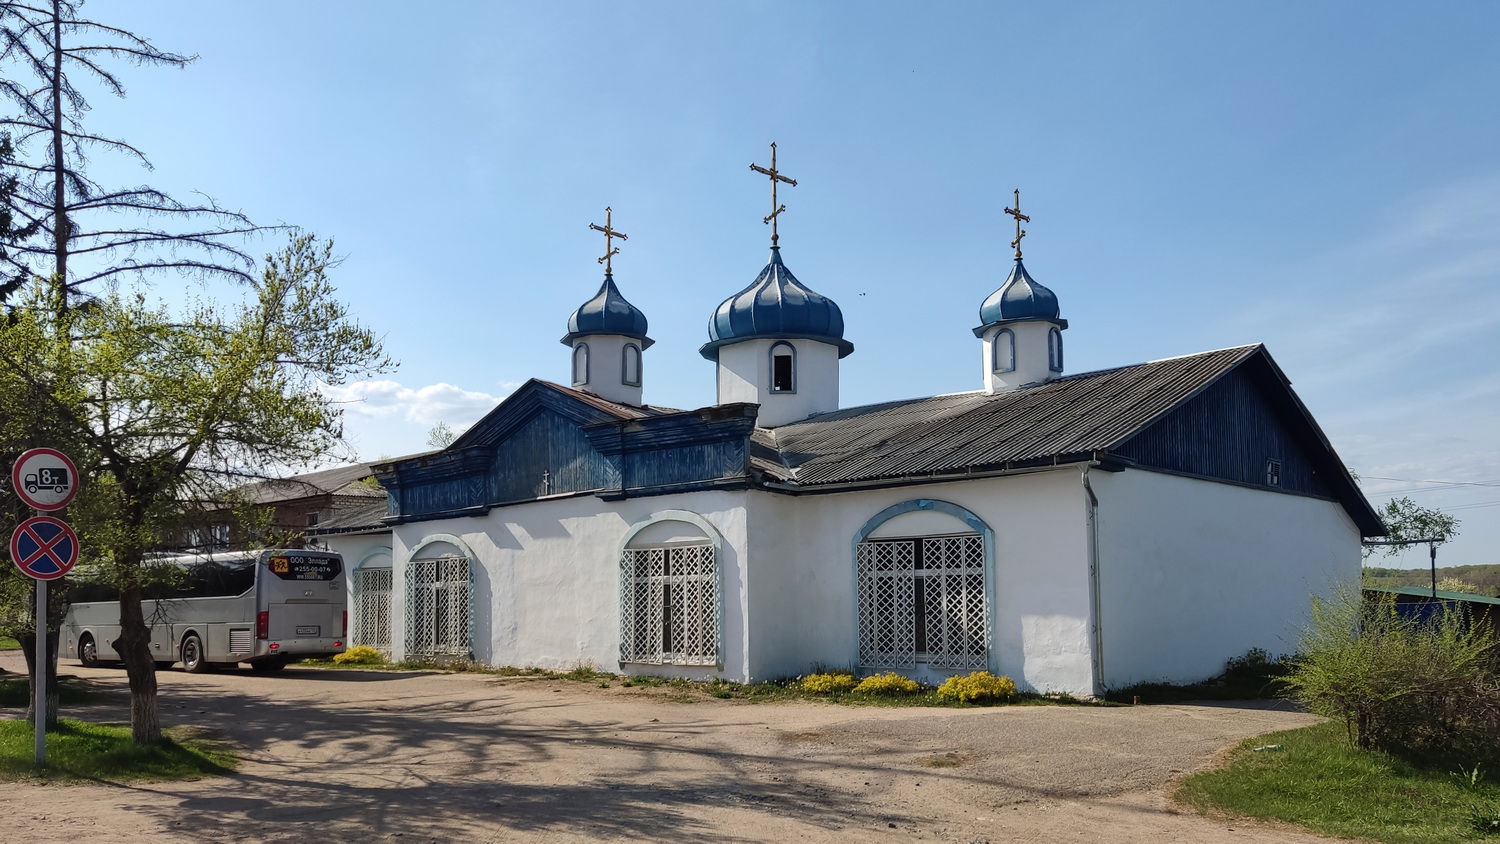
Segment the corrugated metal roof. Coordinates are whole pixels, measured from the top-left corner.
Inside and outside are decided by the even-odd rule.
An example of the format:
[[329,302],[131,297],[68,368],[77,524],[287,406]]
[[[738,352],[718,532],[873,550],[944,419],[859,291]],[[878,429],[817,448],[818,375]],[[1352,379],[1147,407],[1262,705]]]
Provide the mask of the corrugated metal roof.
[[1110,449],[1183,402],[1262,348],[1257,344],[1064,377],[1034,387],[991,395],[978,392],[892,402],[831,412],[769,430],[771,443],[782,460],[752,450],[752,463],[773,477],[806,486],[852,481],[911,477],[1032,462]]

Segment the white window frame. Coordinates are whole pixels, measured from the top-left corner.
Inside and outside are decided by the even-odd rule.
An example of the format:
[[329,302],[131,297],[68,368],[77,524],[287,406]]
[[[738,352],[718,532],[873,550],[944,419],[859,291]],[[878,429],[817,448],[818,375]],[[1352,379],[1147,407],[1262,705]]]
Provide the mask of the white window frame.
[[1063,343],[1060,329],[1053,327],[1049,329],[1048,342],[1049,367],[1050,371],[1060,373],[1064,370]]
[[[770,377],[768,382],[769,392],[781,394],[795,394],[797,390],[797,349],[792,343],[785,341],[779,341],[770,346],[769,353]],[[790,386],[786,389],[778,389],[776,378],[776,359],[782,355],[790,359]],[[785,350],[784,355],[778,353]]]

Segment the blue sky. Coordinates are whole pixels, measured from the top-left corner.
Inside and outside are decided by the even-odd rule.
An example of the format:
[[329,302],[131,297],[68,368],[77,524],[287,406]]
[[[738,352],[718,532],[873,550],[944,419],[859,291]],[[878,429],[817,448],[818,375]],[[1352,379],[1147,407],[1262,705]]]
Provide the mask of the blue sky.
[[363,459],[418,451],[437,420],[462,429],[527,378],[566,379],[565,317],[598,289],[603,239],[587,229],[612,205],[616,227],[630,235],[614,267],[622,292],[648,315],[656,345],[645,355],[646,401],[684,408],[713,402],[713,366],[698,355],[712,308],[751,281],[767,257],[767,182],[747,169],[778,142],[780,167],[800,184],[783,190],[782,254],[800,280],[841,304],[855,352],[842,366],[845,405],[979,388],[977,306],[1008,272],[1011,189],[1022,190],[1028,270],[1061,298],[1071,372],[1263,341],[1376,503],[1401,493],[1460,516],[1463,536],[1441,552],[1442,563],[1500,562],[1500,425],[1500,85],[1500,6],[1492,3],[641,3],[125,2],[93,0],[84,11],[201,59],[184,71],[124,67],[126,100],[94,95],[91,127],[144,148],[157,167],[150,174],[101,157],[93,166],[100,181],[202,192],[263,222],[289,222],[337,239],[341,293],[402,365],[385,379],[344,388],[349,438]]

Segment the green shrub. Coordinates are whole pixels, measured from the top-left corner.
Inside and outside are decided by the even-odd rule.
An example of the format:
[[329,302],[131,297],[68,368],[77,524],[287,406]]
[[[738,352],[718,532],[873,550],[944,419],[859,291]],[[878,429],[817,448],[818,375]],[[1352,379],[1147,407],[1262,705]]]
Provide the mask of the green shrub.
[[839,672],[809,674],[801,680],[800,685],[803,691],[816,694],[831,694],[848,692],[854,689],[858,683],[855,677],[851,674]]
[[921,690],[920,684],[908,678],[892,672],[870,676],[861,681],[854,688],[855,692],[874,695],[889,696],[896,696],[916,693]]
[[1005,676],[996,676],[987,671],[977,671],[965,676],[953,676],[946,679],[937,689],[937,694],[941,699],[980,704],[1002,702],[1012,700],[1017,695],[1017,687],[1011,679]]
[[340,664],[367,665],[376,665],[386,663],[385,659],[381,652],[371,646],[361,645],[347,649],[345,652],[334,655],[333,662]]
[[1500,743],[1500,682],[1494,674],[1495,632],[1486,624],[1472,624],[1462,605],[1444,604],[1425,619],[1402,616],[1391,594],[1362,598],[1355,590],[1347,590],[1329,601],[1313,600],[1312,622],[1301,641],[1301,656],[1286,679],[1293,696],[1305,703],[1313,712],[1343,722],[1349,740],[1361,749],[1417,749],[1452,750],[1466,747],[1491,748]]

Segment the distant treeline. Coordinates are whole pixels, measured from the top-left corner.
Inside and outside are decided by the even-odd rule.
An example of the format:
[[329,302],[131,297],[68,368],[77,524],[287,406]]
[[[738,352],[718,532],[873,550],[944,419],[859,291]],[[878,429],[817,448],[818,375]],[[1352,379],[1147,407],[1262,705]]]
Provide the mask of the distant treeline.
[[[1455,578],[1477,587],[1476,593],[1487,596],[1500,597],[1500,565],[1468,565],[1436,568],[1438,581],[1448,578]],[[1414,569],[1399,569],[1376,567],[1365,567],[1365,585],[1374,586],[1429,586],[1431,582],[1431,570],[1426,568]]]

